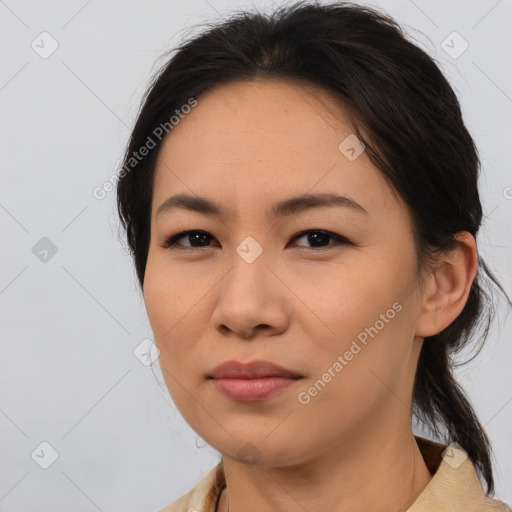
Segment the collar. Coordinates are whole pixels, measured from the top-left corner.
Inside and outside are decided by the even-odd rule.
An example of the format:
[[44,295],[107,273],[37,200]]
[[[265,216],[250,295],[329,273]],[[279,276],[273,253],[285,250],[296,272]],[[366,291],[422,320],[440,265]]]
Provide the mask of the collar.
[[[433,476],[431,480],[418,496],[406,512],[512,512],[505,503],[485,496],[474,465],[462,448],[455,444],[447,446],[415,435],[416,441],[428,468]],[[223,459],[209,471],[194,488],[177,500],[158,512],[216,512],[220,495],[226,484],[223,462]]]

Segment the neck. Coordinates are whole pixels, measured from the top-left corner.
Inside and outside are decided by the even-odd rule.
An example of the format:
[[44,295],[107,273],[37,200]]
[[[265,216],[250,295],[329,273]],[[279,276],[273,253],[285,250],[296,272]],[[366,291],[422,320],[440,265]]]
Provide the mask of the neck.
[[316,510],[324,509],[336,512],[351,512],[355,510],[371,510],[375,512],[406,511],[432,478],[411,431],[405,433],[397,432],[397,423],[392,421],[387,425],[378,424],[380,435],[367,436],[365,432],[359,431],[356,437],[305,463],[291,467],[273,467],[247,466],[233,459],[224,458],[226,485],[219,502],[218,512],[266,512]]

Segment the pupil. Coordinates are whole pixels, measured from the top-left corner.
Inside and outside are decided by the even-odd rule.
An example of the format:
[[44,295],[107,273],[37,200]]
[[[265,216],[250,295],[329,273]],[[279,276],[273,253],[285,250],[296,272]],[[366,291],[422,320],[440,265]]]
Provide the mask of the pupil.
[[330,237],[330,235],[324,233],[320,233],[316,232],[318,233],[312,233],[308,234],[308,240],[314,247],[315,245],[315,240],[317,243],[320,239],[320,247],[322,244],[322,236],[326,246]]
[[193,242],[196,241],[201,241],[201,236],[204,240],[205,236],[206,238],[209,236],[203,233],[192,233],[190,234],[189,235],[189,243],[190,241],[192,246],[193,244]]
[[[313,246],[319,246],[328,245],[330,237],[330,235],[324,233],[318,232],[308,233],[308,242]],[[202,233],[190,233],[189,236],[189,241],[192,245],[196,242],[203,244],[207,241],[209,235]]]

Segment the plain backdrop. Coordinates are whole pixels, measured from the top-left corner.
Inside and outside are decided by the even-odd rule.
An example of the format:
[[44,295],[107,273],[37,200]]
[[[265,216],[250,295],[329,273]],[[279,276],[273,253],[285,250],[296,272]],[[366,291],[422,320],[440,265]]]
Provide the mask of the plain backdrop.
[[[1,114],[0,155],[1,162],[0,211],[0,512],[156,511],[186,493],[219,459],[219,454],[188,427],[168,395],[157,360],[148,366],[146,344],[152,335],[126,246],[121,243],[113,190],[99,201],[92,192],[116,173],[143,94],[150,77],[163,62],[159,57],[183,39],[195,25],[220,19],[241,8],[272,9],[269,1],[187,0],[112,1],[88,0],[48,1],[0,0],[0,102]],[[512,45],[512,1],[385,0],[374,3],[395,17],[412,39],[435,58],[458,93],[467,125],[478,146],[482,162],[481,193],[486,217],[478,241],[482,254],[510,294],[512,290],[512,178],[509,149],[512,132],[512,68],[509,50]],[[502,304],[484,350],[474,361],[456,371],[493,443],[498,498],[512,503],[512,433],[511,318]]]

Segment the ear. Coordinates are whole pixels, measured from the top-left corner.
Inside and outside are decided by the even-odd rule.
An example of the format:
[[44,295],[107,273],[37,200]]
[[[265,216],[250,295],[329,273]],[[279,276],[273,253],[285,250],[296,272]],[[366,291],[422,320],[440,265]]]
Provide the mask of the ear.
[[435,265],[435,269],[425,277],[425,285],[422,300],[422,305],[415,332],[416,336],[426,337],[436,335],[450,325],[462,311],[467,301],[472,284],[476,276],[478,268],[478,253],[475,239],[469,232],[463,231],[456,235],[458,242],[454,248],[439,255]]

